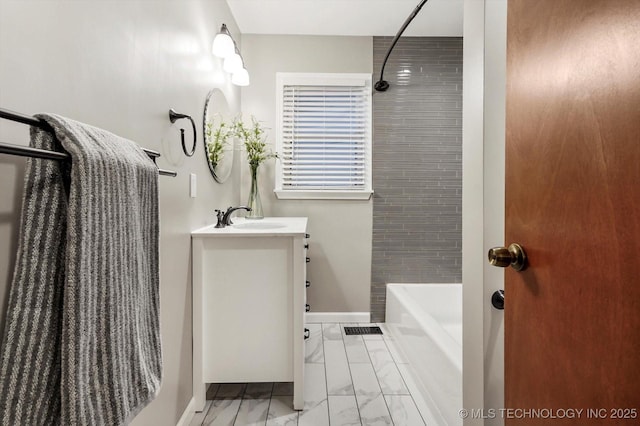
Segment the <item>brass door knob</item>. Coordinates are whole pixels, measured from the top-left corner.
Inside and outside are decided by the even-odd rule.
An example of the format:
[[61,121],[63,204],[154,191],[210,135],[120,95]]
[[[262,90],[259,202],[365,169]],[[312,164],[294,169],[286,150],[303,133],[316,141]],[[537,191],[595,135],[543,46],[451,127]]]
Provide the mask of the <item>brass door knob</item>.
[[488,253],[488,258],[490,265],[498,267],[505,267],[510,266],[517,271],[521,271],[525,269],[527,265],[527,257],[525,251],[519,244],[513,243],[508,248],[502,247],[495,247],[490,249]]

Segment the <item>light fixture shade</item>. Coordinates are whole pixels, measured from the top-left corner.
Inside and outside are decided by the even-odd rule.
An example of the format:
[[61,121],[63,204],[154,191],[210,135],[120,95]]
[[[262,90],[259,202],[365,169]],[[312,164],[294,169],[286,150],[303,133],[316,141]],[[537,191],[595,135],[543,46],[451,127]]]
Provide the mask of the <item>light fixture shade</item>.
[[241,56],[237,53],[233,53],[235,54],[229,56],[224,60],[223,69],[227,72],[232,74],[237,72],[243,68],[243,62]]
[[232,75],[231,81],[234,85],[241,86],[247,86],[250,84],[250,80],[248,72],[245,68],[243,68]]
[[235,53],[235,47],[233,39],[227,34],[221,32],[217,34],[213,42],[212,53],[216,56],[222,58],[227,58]]

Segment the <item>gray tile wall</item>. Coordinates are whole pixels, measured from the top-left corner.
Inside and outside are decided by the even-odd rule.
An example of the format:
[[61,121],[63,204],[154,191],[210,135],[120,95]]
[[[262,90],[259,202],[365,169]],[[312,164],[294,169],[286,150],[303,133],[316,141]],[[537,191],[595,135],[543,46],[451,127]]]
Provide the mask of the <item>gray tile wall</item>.
[[[385,79],[392,85],[387,92],[374,92],[373,103],[374,134],[373,143],[373,239],[371,305],[372,322],[384,321],[385,283],[461,283],[461,232],[462,146],[462,38],[402,37],[394,49],[385,68]],[[378,79],[383,60],[392,37],[374,37],[374,82]]]

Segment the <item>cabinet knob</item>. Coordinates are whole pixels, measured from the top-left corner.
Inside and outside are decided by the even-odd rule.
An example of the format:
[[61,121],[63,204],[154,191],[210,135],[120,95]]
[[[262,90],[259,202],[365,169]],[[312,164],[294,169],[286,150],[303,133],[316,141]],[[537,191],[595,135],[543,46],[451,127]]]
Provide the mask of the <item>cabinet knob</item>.
[[311,284],[310,281],[306,281],[305,286],[307,287],[305,288],[309,288]]
[[305,312],[309,312],[310,310],[310,306],[309,304],[305,304]]
[[309,339],[310,335],[310,330],[307,328],[305,328],[304,331],[304,340]]
[[310,248],[309,247],[309,244],[305,244],[304,247],[306,249]]
[[306,263],[309,263],[311,259],[308,257],[306,257]]
[[305,238],[308,238],[306,239],[310,238],[310,234],[306,233],[305,236]]

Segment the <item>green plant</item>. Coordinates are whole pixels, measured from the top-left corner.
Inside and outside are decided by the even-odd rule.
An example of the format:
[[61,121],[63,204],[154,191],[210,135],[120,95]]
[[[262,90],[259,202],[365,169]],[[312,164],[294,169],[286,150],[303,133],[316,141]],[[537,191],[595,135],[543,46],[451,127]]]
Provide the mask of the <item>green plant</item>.
[[260,122],[253,117],[250,125],[244,123],[239,116],[234,120],[233,127],[233,133],[242,140],[246,151],[248,161],[252,168],[257,168],[263,162],[272,158],[278,158],[278,155],[270,150],[266,141],[265,131]]
[[224,148],[228,142],[228,138],[234,134],[234,125],[227,125],[224,121],[220,121],[220,123],[214,130],[214,122],[207,120],[206,124],[205,137],[207,144],[208,160],[214,168],[215,168],[222,159],[224,154]]

